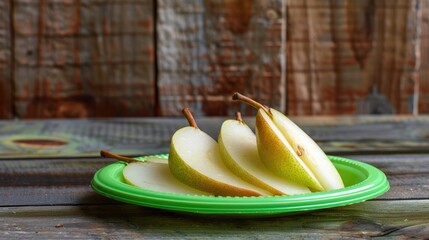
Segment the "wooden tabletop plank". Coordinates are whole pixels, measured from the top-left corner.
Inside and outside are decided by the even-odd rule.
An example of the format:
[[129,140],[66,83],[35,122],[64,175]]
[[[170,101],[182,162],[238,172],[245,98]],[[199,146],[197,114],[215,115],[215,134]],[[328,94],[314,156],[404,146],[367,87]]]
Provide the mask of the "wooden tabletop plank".
[[92,239],[107,238],[111,239],[164,238],[215,238],[228,237],[228,239],[253,239],[304,238],[327,238],[331,239],[384,237],[411,238],[427,239],[429,232],[429,200],[404,200],[402,201],[373,201],[335,208],[309,212],[304,214],[271,218],[256,218],[236,219],[228,217],[205,217],[197,215],[188,215],[129,205],[44,206],[14,207],[6,207],[0,208],[0,218],[4,221],[0,226],[1,238],[8,239],[23,239],[31,237],[57,239],[66,237],[84,239]]
[[378,155],[342,155],[342,156],[353,159],[368,163],[374,166],[383,170],[383,172],[389,176],[396,175],[407,175],[420,174],[429,176],[429,169],[428,165],[429,159],[429,154],[396,154],[392,155],[386,154],[382,154]]
[[55,186],[77,186],[88,185],[94,174],[97,170],[107,165],[116,161],[117,160],[104,158],[87,159],[61,159],[39,160],[18,160],[0,161],[0,169],[2,186],[17,187],[31,187],[44,186],[48,187]]
[[99,204],[101,205],[106,204],[122,204],[122,203],[105,197],[95,193],[91,188],[89,184],[78,186],[53,186],[49,187],[45,186],[25,187],[0,187],[0,208],[6,206],[27,206],[66,205],[76,205]]
[[[108,199],[95,194],[89,185],[94,173],[99,169],[113,162],[113,159],[94,158],[80,159],[71,159],[23,160],[0,160],[0,206],[30,205],[89,204],[112,202]],[[427,163],[429,160],[429,154],[404,154],[400,155],[373,155],[347,156],[354,159],[369,163],[385,172],[392,188],[386,193],[378,198],[383,200],[404,199],[429,199],[429,166]]]
[[429,170],[428,166],[429,158],[429,154],[398,154],[394,155],[360,155],[346,156],[348,157],[368,163],[382,170],[386,175],[392,188],[380,198],[385,199],[429,199]]
[[[70,120],[0,121],[0,159],[25,158],[93,157],[97,157],[100,149],[108,149],[123,154],[132,155],[149,154],[167,152],[171,137],[177,129],[187,125],[186,119],[182,118],[126,118],[124,119],[100,119]],[[373,116],[345,117],[303,117],[291,118],[301,127],[328,153],[335,154],[388,153],[398,153],[429,152],[429,116],[414,117],[410,116]],[[197,118],[198,125],[212,137],[217,138],[222,122],[230,117]],[[16,140],[34,139],[64,141],[68,144],[51,147],[23,144],[16,144]],[[249,116],[244,119],[253,129],[254,126],[254,118]]]

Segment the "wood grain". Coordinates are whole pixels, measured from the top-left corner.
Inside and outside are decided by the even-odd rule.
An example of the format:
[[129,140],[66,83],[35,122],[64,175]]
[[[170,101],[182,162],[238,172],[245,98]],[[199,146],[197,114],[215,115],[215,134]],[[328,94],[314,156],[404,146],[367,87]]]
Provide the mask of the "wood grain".
[[393,155],[361,155],[345,156],[368,163],[382,170],[386,175],[392,188],[380,198],[382,199],[429,199],[429,175],[429,170],[426,166],[429,159],[429,155],[425,154],[397,154]]
[[13,104],[12,93],[12,72],[13,64],[11,58],[13,57],[12,53],[12,44],[11,17],[11,8],[10,1],[1,1],[0,4],[0,118],[12,118],[13,114],[13,110],[12,108]]
[[419,51],[420,57],[420,61],[418,61],[420,71],[418,75],[418,86],[415,87],[419,90],[418,101],[418,113],[429,113],[429,54],[427,50],[429,47],[429,1],[425,0],[422,0],[419,13],[421,18],[420,39],[417,39],[420,46]]
[[122,116],[154,116],[155,96],[153,33],[153,1],[148,0],[116,1],[103,0],[99,1],[82,0],[64,1],[45,0],[35,1],[13,0],[14,10],[13,14],[15,38],[15,56],[14,67],[15,102],[17,109],[17,116],[23,118],[50,118]]
[[[185,119],[173,118],[123,118],[119,119],[64,120],[40,120],[0,121],[0,159],[80,157],[98,157],[100,149],[105,149],[126,155],[139,155],[163,153],[168,152],[170,141],[174,132],[180,128],[188,125]],[[341,154],[360,154],[371,153],[375,154],[400,153],[429,153],[429,116],[359,116],[328,117],[301,116],[291,118],[319,144],[325,152],[336,155]],[[222,123],[230,117],[197,117],[199,127],[216,140]],[[62,145],[50,147],[34,145],[24,145],[16,142],[29,140],[34,141],[61,141]],[[254,130],[254,117],[248,116],[243,119]]]
[[[119,116],[178,116],[185,105],[191,107],[197,116],[232,115],[239,110],[248,115],[255,111],[241,104],[231,104],[231,92],[240,91],[264,103],[292,115],[330,115],[364,113],[374,114],[385,113],[413,114],[429,112],[428,101],[429,84],[427,47],[428,43],[428,0],[406,1],[402,0],[324,1],[272,0],[268,1],[220,0],[194,1],[158,1],[156,5],[150,0],[109,1],[67,0],[12,0],[1,3],[2,12],[0,24],[3,33],[0,44],[0,78],[1,108],[0,117],[45,118]],[[157,24],[155,33],[155,11],[157,16]]]
[[284,0],[257,1],[234,0],[230,1],[220,0],[196,1],[158,1],[158,21],[157,25],[158,41],[158,63],[159,69],[158,84],[161,115],[176,116],[181,114],[180,110],[185,106],[191,107],[197,116],[204,115],[233,115],[238,110],[246,114],[255,111],[248,106],[230,103],[232,92],[239,91],[265,103],[281,110],[285,109],[285,74],[284,57],[285,17]]
[[1,238],[9,239],[34,237],[41,238],[62,238],[69,236],[88,239],[103,238],[115,239],[142,238],[156,239],[163,238],[212,238],[247,239],[251,238],[262,239],[295,238],[314,238],[332,239],[386,237],[427,239],[429,231],[429,200],[424,200],[414,201],[372,201],[349,206],[317,211],[299,215],[271,218],[259,218],[237,219],[226,217],[216,218],[193,215],[189,216],[129,205],[81,206],[73,206],[9,207],[0,208],[0,217],[5,221],[0,227],[2,234]]
[[[1,2],[0,28],[2,32],[0,39],[0,118],[50,118],[118,116],[178,116],[185,105],[191,107],[197,116],[232,115],[239,110],[248,115],[255,111],[241,104],[232,104],[229,97],[233,91],[240,91],[264,103],[293,115],[330,115],[364,113],[374,114],[385,113],[413,114],[429,112],[428,38],[428,22],[429,4],[427,0],[327,1],[272,0],[268,1],[220,0],[194,1],[157,1],[156,8],[152,0],[100,1],[82,0],[13,0]],[[157,24],[155,33],[155,11],[157,16]]]
[[[180,128],[188,125],[185,119],[173,118],[121,118],[123,119],[59,120],[40,120],[0,121],[0,159],[80,157],[98,157],[100,149],[105,149],[127,155],[139,155],[163,153],[168,152],[170,140],[175,131]],[[429,144],[427,140],[429,135],[429,116],[383,116],[362,116],[324,117],[303,116],[291,118],[319,144],[326,153],[337,155],[351,154],[424,153],[429,153]],[[197,117],[199,127],[216,140],[222,124],[229,117]],[[22,145],[16,141],[61,141],[62,145],[50,147],[34,145]],[[243,119],[254,130],[254,117],[248,116]]]
[[[365,113],[369,114],[380,113],[392,113],[392,106],[395,113],[411,113],[416,106],[412,105],[413,96],[416,92],[415,86],[419,70],[419,46],[417,41],[421,22],[418,1],[389,1],[385,0],[373,1],[300,1],[290,0],[287,7],[288,19],[288,32],[287,37],[288,61],[288,114],[297,115],[321,115]],[[377,94],[371,95],[373,87],[377,87]],[[379,107],[368,107],[369,101],[374,105],[383,105]]]

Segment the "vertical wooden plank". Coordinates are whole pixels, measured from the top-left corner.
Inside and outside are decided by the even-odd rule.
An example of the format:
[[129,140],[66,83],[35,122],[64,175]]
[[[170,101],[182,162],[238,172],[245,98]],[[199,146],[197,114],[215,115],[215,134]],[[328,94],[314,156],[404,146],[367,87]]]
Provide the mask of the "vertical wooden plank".
[[364,71],[372,75],[372,83],[377,85],[381,93],[385,95],[395,109],[395,113],[401,114],[414,112],[410,103],[414,94],[414,85],[417,80],[415,79],[418,73],[418,69],[416,65],[417,59],[416,49],[420,46],[416,45],[417,27],[418,22],[416,7],[416,1],[385,1],[378,1],[379,5],[376,8],[376,15],[380,24],[375,27],[376,38],[375,46],[380,46],[372,56],[379,63],[373,65],[368,62],[368,70]]
[[418,112],[421,114],[425,114],[429,113],[429,51],[429,0],[421,0],[420,11],[421,19],[420,24],[421,22],[420,31],[420,40],[419,53],[421,57],[420,62],[420,69],[418,77],[419,83],[418,90],[419,88],[418,105]]
[[185,106],[191,107],[196,115],[232,115],[235,111],[239,110],[246,114],[254,111],[243,104],[231,104],[231,94],[235,91],[239,91],[252,97],[266,104],[284,110],[285,90],[284,46],[285,40],[285,5],[283,0],[258,1],[236,0],[199,0],[195,1],[185,0],[158,0],[158,56],[159,76],[158,80],[160,107],[161,115],[181,115],[180,110]]
[[10,1],[3,0],[5,1],[0,1],[0,118],[11,118],[13,114],[12,111],[12,96],[11,73],[11,66],[12,68],[11,59],[12,50],[11,39],[11,24],[10,20],[11,12],[11,8]]
[[[288,113],[294,115],[333,114],[353,114],[362,109],[366,113],[389,113],[389,106],[393,107],[396,113],[411,113],[413,107],[409,104],[413,97],[417,71],[416,64],[417,57],[415,39],[417,22],[415,5],[417,1],[355,0],[342,1],[332,0],[317,1],[313,0],[302,1],[294,0],[289,0],[287,8],[288,14],[288,36],[287,40],[288,50]],[[370,109],[363,107],[357,108],[365,103],[372,100],[383,105]],[[376,87],[377,92],[372,93]]]
[[331,11],[338,11],[332,5],[331,1],[298,1],[290,0],[287,7],[288,15],[288,31],[287,35],[288,57],[288,67],[287,71],[288,87],[288,114],[293,115],[324,114],[333,113],[337,111],[337,97],[336,93],[337,77],[335,71],[337,66],[334,62],[336,57],[334,53],[335,48],[334,37],[332,33],[333,19]]
[[153,18],[153,2],[149,0],[112,1],[106,0],[40,0],[34,1],[14,0],[15,41],[15,87],[17,113],[20,117],[29,118],[94,117],[131,116],[149,116],[154,115],[155,96],[154,81]]

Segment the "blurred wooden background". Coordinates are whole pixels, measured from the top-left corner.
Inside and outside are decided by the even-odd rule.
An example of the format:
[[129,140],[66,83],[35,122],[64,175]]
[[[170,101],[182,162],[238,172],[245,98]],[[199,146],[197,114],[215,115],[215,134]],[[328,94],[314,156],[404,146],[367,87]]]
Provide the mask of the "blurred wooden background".
[[183,106],[190,106],[198,116],[231,115],[238,110],[250,114],[253,110],[241,104],[230,103],[231,92],[239,91],[291,115],[326,115],[370,113],[422,114],[429,113],[429,0],[197,0],[2,0],[0,4],[0,118],[124,117],[135,116],[178,116]]

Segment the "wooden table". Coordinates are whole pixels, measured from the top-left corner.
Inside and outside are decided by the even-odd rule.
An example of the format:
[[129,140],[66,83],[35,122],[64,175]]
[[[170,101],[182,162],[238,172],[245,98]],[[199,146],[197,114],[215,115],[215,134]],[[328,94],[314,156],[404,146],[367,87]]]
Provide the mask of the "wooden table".
[[[295,119],[329,154],[340,155],[372,164],[386,173],[391,185],[390,191],[380,197],[366,202],[343,207],[321,210],[299,215],[257,219],[253,218],[241,219],[215,218],[187,215],[121,203],[96,194],[89,185],[95,171],[112,162],[112,159],[103,159],[96,156],[97,146],[119,149],[127,147],[127,154],[141,149],[141,153],[165,152],[168,148],[169,138],[176,128],[186,124],[182,119],[115,119],[36,121],[0,121],[0,136],[4,144],[0,162],[0,239],[50,238],[106,239],[139,238],[212,238],[223,237],[243,239],[267,239],[291,237],[302,238],[368,238],[372,237],[429,238],[429,126],[429,117],[304,117]],[[16,135],[27,136],[42,135],[54,137],[67,134],[71,136],[84,135],[87,142],[81,140],[81,145],[92,143],[93,149],[79,148],[75,151],[40,152],[23,147],[13,149],[7,139]],[[215,137],[223,118],[199,118],[200,126]],[[140,128],[142,134],[138,137],[129,128]],[[249,124],[254,125],[249,118]]]

